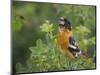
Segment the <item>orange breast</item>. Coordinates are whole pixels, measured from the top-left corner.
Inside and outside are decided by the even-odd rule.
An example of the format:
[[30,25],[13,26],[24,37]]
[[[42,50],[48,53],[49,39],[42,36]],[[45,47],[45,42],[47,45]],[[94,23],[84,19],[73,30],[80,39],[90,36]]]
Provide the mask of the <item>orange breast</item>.
[[64,32],[60,32],[58,35],[58,44],[63,51],[67,51],[68,49],[67,50],[69,42],[69,37],[72,36],[72,32],[70,30],[69,32],[65,31]]
[[62,51],[60,52],[63,52],[65,55],[67,53],[72,59],[73,57],[73,56],[68,49],[69,41],[69,37],[73,36],[72,35],[72,32],[70,30],[69,32],[65,31],[63,32],[59,32],[58,37],[58,44],[60,47]]

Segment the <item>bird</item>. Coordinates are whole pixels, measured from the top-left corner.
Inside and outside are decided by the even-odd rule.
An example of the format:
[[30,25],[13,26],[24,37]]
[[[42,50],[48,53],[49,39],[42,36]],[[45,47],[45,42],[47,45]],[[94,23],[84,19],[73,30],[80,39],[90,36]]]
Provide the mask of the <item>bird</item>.
[[71,23],[67,18],[61,17],[60,18],[58,22],[58,32],[59,30],[58,34],[58,38],[57,41],[58,39],[58,44],[60,48],[60,50],[63,54],[67,54],[69,57],[73,59],[74,58],[78,58],[82,53],[82,51],[78,46],[73,36]]

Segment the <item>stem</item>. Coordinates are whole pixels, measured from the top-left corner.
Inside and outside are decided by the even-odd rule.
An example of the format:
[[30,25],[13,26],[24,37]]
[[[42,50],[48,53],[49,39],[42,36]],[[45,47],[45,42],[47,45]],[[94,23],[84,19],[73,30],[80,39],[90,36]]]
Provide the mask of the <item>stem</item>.
[[46,36],[45,36],[47,44],[49,45],[49,34],[47,33],[46,32]]

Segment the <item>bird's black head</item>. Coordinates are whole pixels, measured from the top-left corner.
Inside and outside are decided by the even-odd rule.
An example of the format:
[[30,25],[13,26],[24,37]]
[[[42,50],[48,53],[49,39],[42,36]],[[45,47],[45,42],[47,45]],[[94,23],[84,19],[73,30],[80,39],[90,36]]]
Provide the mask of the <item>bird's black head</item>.
[[59,26],[63,26],[68,29],[71,30],[72,28],[70,21],[66,18],[62,17],[60,17],[59,22]]

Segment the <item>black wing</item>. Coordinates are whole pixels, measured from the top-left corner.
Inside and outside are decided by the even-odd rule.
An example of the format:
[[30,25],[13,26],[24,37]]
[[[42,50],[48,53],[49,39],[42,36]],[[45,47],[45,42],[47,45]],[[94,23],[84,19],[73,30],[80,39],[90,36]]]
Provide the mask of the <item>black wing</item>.
[[69,46],[68,47],[71,51],[80,52],[80,50],[76,44],[76,42],[74,38],[75,37],[70,37],[69,40]]
[[81,55],[82,53],[82,52],[78,47],[76,44],[76,42],[74,38],[72,37],[70,37],[69,40],[69,44],[68,49],[69,47],[70,52],[72,52],[73,56],[74,54],[76,58],[77,57]]

